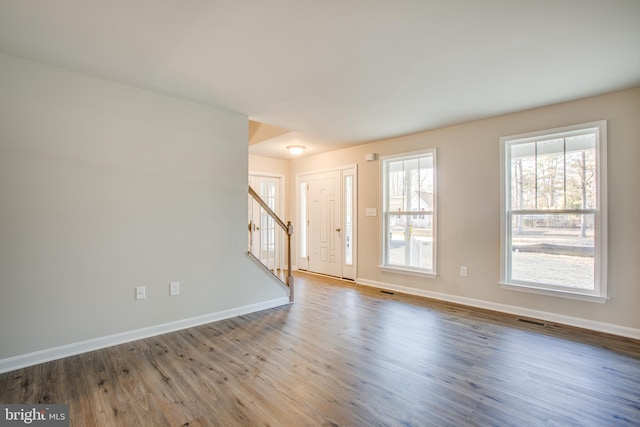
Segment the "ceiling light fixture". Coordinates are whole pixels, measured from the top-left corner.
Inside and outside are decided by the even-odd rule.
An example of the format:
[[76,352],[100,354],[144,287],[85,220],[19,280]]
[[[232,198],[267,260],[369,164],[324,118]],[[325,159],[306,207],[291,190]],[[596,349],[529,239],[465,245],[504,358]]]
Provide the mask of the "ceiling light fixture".
[[288,146],[287,148],[291,155],[298,155],[302,154],[302,153],[306,147],[298,145],[294,145],[292,146]]

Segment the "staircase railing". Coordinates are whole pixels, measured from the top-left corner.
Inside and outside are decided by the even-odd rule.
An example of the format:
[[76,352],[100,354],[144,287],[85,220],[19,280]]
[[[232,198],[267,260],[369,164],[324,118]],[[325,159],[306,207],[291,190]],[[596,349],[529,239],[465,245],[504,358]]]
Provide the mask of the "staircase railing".
[[285,224],[275,213],[269,205],[249,185],[248,189],[249,197],[248,253],[261,265],[275,276],[289,290],[289,299],[292,303],[294,299],[294,282],[292,274],[291,255],[291,237],[293,233],[293,226],[290,221]]

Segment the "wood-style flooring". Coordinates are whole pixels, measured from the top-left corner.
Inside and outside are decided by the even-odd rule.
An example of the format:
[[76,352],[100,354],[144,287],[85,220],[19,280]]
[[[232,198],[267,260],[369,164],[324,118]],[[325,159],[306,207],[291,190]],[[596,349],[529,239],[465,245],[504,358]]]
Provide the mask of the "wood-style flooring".
[[63,359],[0,375],[0,403],[69,403],[71,426],[505,426],[640,426],[640,342],[556,325],[527,323],[511,316],[366,288],[319,277],[297,274],[295,304],[259,312]]

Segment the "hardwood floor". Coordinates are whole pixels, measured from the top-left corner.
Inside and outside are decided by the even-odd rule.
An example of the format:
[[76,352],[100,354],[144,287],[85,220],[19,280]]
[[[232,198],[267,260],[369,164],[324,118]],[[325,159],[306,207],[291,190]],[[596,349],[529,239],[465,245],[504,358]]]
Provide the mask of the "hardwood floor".
[[69,403],[71,426],[465,426],[640,426],[640,342],[567,327],[526,323],[514,317],[398,294],[391,294],[308,275],[297,275],[295,304],[96,351],[0,375],[0,403]]

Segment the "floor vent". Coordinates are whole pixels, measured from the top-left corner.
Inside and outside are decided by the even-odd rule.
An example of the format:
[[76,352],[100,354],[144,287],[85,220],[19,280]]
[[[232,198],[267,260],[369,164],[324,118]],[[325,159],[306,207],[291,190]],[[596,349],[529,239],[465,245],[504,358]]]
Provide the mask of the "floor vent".
[[518,318],[518,321],[526,323],[535,325],[540,326],[546,327],[546,323],[540,321],[529,319],[522,318]]
[[383,290],[379,292],[386,294],[393,295],[396,293],[389,291]]

